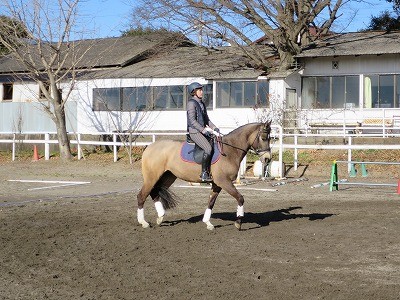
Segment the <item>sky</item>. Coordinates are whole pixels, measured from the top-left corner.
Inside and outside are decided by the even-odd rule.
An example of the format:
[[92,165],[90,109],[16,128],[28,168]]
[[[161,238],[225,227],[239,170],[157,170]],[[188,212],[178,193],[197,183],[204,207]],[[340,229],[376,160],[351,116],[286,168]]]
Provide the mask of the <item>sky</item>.
[[[135,0],[84,0],[80,5],[80,15],[84,17],[82,21],[87,32],[86,37],[99,38],[105,37],[120,36],[121,32],[129,28],[130,16]],[[356,4],[352,4],[352,7],[347,8],[342,11],[343,15],[338,23],[333,29],[333,31],[340,32],[353,32],[367,27],[372,15],[376,16],[385,10],[392,11],[392,5],[384,0],[365,0],[366,2]],[[350,15],[354,15],[354,11],[357,11],[356,17],[352,20]],[[350,21],[350,26],[344,26],[349,23]]]

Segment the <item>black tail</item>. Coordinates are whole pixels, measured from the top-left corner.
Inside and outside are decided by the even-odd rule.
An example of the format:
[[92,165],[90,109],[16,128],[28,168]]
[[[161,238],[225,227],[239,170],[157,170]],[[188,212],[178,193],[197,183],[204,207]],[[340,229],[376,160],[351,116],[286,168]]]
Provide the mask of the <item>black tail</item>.
[[162,203],[165,210],[171,209],[176,207],[179,201],[177,195],[164,186],[159,186],[156,188],[161,202]]
[[177,206],[178,202],[179,199],[177,195],[168,189],[169,186],[174,182],[176,178],[170,171],[166,171],[161,177],[153,188],[151,192],[151,194],[154,200],[154,196],[159,196],[161,203],[162,203],[165,210],[174,208]]

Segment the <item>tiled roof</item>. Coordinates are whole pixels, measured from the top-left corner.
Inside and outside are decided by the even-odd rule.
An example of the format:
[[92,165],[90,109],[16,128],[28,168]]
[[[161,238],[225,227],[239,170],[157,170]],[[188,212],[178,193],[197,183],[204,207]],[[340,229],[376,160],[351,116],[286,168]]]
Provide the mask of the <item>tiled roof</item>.
[[[226,47],[219,49],[214,49],[196,46],[185,37],[178,34],[152,34],[148,35],[78,41],[74,44],[75,56],[81,58],[75,67],[85,70],[85,74],[81,75],[80,79],[105,78],[154,78],[183,77],[203,77],[211,79],[226,78],[256,78],[264,72],[250,67],[249,59],[244,56],[240,51],[235,51],[234,47]],[[23,72],[27,69],[8,55],[0,59],[0,74],[10,74],[10,72]]]
[[400,54],[400,31],[387,32],[381,31],[364,31],[366,32],[361,32],[337,34],[318,41],[305,47],[302,52],[297,56],[298,58],[315,57],[340,56],[369,55],[396,54]]
[[257,78],[263,71],[256,70],[249,66],[248,59],[242,55],[231,53],[223,49],[212,49],[201,47],[180,47],[170,51],[149,57],[145,60],[121,68],[98,71],[88,74],[89,77],[102,78],[157,78],[180,77],[203,77],[208,79],[229,78]]

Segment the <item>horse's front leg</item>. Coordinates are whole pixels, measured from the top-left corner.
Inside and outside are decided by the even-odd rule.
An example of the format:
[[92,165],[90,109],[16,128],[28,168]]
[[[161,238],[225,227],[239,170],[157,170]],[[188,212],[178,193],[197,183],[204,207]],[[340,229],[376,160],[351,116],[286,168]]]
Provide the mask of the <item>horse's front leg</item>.
[[227,180],[221,184],[221,187],[233,197],[237,200],[238,205],[237,208],[237,212],[236,216],[237,216],[236,220],[234,224],[237,229],[241,231],[242,218],[243,220],[244,214],[244,197],[240,194],[236,188],[230,180]]
[[213,224],[210,221],[212,210],[215,204],[217,198],[221,190],[221,188],[213,183],[212,184],[212,189],[210,194],[208,206],[206,210],[205,211],[202,222],[206,223],[208,231],[209,230],[213,230],[214,228]]

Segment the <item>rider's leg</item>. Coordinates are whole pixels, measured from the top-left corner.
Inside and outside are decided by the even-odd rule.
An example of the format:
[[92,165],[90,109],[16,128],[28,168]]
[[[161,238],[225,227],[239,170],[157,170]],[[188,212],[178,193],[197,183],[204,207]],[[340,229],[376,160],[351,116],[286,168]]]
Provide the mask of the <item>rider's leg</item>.
[[202,171],[200,175],[200,179],[204,182],[208,182],[212,181],[209,170],[210,170],[211,159],[212,157],[211,152],[212,154],[212,148],[210,143],[202,133],[193,133],[195,134],[190,134],[190,136],[195,143],[201,148],[205,151],[204,152],[202,159]]
[[203,182],[211,182],[212,180],[211,175],[210,177],[210,172],[211,154],[207,154],[205,151],[202,158],[202,171],[200,177]]

